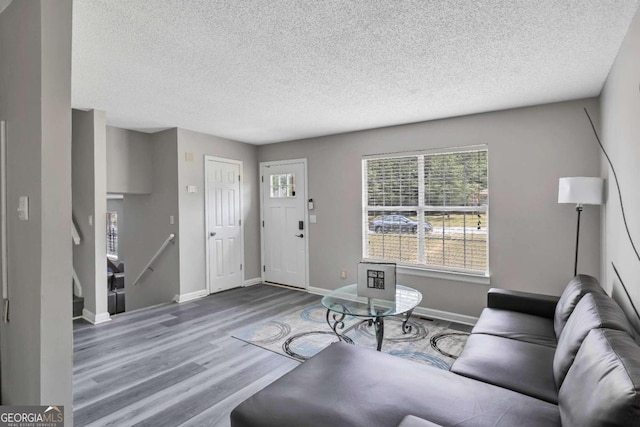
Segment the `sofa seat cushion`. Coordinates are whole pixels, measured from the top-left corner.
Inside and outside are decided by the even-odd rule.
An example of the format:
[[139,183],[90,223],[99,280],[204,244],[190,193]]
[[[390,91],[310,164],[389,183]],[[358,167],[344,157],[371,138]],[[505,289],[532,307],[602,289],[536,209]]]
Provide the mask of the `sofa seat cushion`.
[[485,308],[472,331],[474,333],[494,335],[551,347],[556,347],[556,337],[554,329],[553,319],[507,310],[489,308]]
[[592,292],[599,293],[605,295],[605,292],[595,277],[580,274],[573,278],[565,288],[556,306],[554,321],[554,327],[558,340],[566,323],[576,306],[583,296]]
[[559,412],[556,405],[449,372],[368,349],[342,343],[335,343],[240,404],[231,413],[231,427],[324,427],[329,426],[352,427],[397,427],[408,413],[442,425],[471,426],[560,426]]
[[553,403],[557,403],[557,389],[555,384],[552,370],[553,366],[554,348],[492,335],[478,334],[472,334],[468,339],[462,352],[451,368],[452,372],[505,388]]
[[561,386],[565,376],[574,360],[575,356],[583,341],[591,330],[597,328],[605,328],[619,330],[626,332],[633,336],[633,330],[624,313],[617,303],[610,297],[597,293],[589,293],[582,298],[569,318],[559,338],[553,363],[553,372],[557,387]]
[[563,426],[593,427],[600,426],[640,426],[640,356],[640,348],[626,332],[604,329],[592,329],[582,344],[559,392],[559,405]]

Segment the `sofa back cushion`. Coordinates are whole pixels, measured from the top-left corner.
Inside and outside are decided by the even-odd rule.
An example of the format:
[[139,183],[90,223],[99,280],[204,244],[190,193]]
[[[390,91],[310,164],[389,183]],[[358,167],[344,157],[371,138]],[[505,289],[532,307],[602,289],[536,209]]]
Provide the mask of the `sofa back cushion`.
[[593,427],[598,426],[631,426],[640,424],[640,348],[626,332],[604,329],[593,329],[589,333],[579,350],[562,386],[559,391],[559,409],[563,426]]
[[633,335],[632,328],[623,311],[611,297],[597,293],[587,293],[578,303],[560,335],[553,362],[553,370],[556,386],[560,387],[583,341],[591,329],[604,328],[626,331],[629,335]]
[[580,274],[573,278],[566,287],[561,296],[556,306],[554,320],[554,329],[558,340],[564,327],[568,319],[578,303],[584,295],[590,292],[595,292],[605,294],[604,290],[600,287],[598,280],[592,276]]

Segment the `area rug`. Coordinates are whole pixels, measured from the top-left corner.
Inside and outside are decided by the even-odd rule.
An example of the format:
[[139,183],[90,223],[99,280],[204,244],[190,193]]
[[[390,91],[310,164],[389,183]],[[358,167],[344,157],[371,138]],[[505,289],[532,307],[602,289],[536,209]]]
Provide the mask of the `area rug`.
[[[339,340],[326,322],[326,310],[322,305],[318,304],[269,321],[246,328],[232,335],[233,337],[299,361],[303,361],[314,355],[332,343]],[[408,322],[412,329],[405,335],[402,331],[402,318],[396,317],[385,318],[382,351],[389,354],[447,370],[462,350],[469,334],[448,327],[450,322],[419,318],[414,316]],[[354,345],[376,349],[375,328],[360,318],[348,316],[344,320],[344,328],[338,331],[350,339]]]

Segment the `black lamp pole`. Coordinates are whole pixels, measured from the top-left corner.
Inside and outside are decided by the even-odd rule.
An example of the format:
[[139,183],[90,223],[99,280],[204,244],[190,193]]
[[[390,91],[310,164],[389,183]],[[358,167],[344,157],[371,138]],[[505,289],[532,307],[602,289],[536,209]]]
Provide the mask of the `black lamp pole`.
[[577,274],[578,256],[579,242],[580,222],[580,218],[583,207],[580,203],[576,206],[577,216],[577,221],[576,242],[575,258],[574,267],[574,276],[578,275]]

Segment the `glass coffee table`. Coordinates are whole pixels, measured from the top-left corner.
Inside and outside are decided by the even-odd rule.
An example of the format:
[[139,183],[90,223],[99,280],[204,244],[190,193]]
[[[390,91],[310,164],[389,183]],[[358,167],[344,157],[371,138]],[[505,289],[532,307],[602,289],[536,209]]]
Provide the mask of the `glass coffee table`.
[[321,303],[327,309],[326,320],[338,339],[353,344],[352,340],[339,332],[344,326],[344,321],[347,316],[362,318],[364,322],[368,322],[369,326],[373,325],[375,329],[377,345],[377,350],[381,351],[384,334],[384,318],[392,316],[405,316],[402,325],[402,332],[406,334],[411,331],[411,326],[407,323],[414,309],[422,301],[422,293],[412,288],[397,284],[395,301],[391,301],[374,298],[358,297],[357,292],[357,285],[353,284],[335,290],[323,297]]

